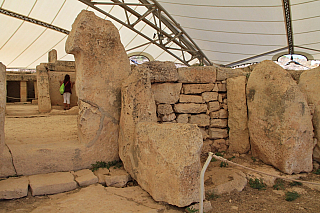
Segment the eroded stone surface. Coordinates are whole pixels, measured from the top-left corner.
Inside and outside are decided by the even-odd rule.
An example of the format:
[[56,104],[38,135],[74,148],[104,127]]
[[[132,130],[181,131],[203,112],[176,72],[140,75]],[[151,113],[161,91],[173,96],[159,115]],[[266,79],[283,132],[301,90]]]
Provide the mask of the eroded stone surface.
[[212,91],[215,85],[216,84],[184,84],[183,87],[184,94],[199,94],[204,92],[208,92]]
[[30,186],[32,193],[33,196],[39,195],[54,194],[73,190],[77,188],[77,184],[74,180],[74,176],[69,172],[56,172],[58,173],[53,173],[29,176]]
[[308,104],[314,104],[313,123],[315,135],[318,141],[314,151],[314,159],[320,162],[320,154],[319,156],[320,150],[320,92],[319,94],[320,88],[320,81],[319,83],[320,75],[320,69],[319,67],[314,69],[305,71],[301,74],[299,82],[299,87],[304,94],[306,94],[307,98]]
[[136,139],[131,154],[132,164],[132,170],[127,170],[131,175],[139,184],[146,191],[157,201],[163,201],[176,206],[183,207],[191,204],[199,199],[199,179],[201,167],[200,164],[200,155],[202,144],[202,136],[200,130],[196,125],[188,124],[161,124],[146,122],[140,122],[137,126]]
[[154,98],[157,103],[172,104],[178,102],[182,85],[181,83],[164,83],[160,84],[152,84],[151,88],[154,95]]
[[207,110],[207,105],[205,104],[188,103],[187,103],[178,103],[180,104],[175,104],[174,107],[176,113],[194,113],[192,114],[206,112]]
[[305,96],[300,90],[298,86],[289,73],[271,61],[265,61],[257,65],[251,74],[247,86],[247,100],[249,116],[249,121],[248,125],[249,129],[252,154],[260,159],[265,163],[273,165],[281,171],[290,174],[304,172],[310,172],[312,169],[312,153],[314,148],[312,118]]
[[220,81],[227,80],[225,79],[241,76],[246,74],[240,69],[223,68],[217,68],[217,80]]
[[3,199],[15,199],[27,196],[28,192],[28,187],[29,181],[27,177],[21,177],[19,178],[9,178],[5,180],[1,180],[0,183],[0,200]]
[[66,52],[74,55],[77,73],[76,76],[76,90],[79,100],[78,134],[81,141],[88,148],[95,150],[99,150],[99,154],[95,155],[96,160],[103,160],[107,162],[119,159],[118,150],[118,140],[121,100],[120,99],[120,91],[123,80],[127,78],[131,71],[129,61],[123,46],[121,43],[119,33],[116,27],[109,21],[99,18],[92,12],[83,10],[77,17],[72,26],[72,29],[68,37],[66,44]]
[[229,143],[230,141],[229,150],[230,152],[241,153],[247,153],[250,149],[249,137],[248,126],[248,120],[246,98],[246,77],[244,76],[233,78],[229,78],[227,81],[227,94],[229,102],[228,105],[228,110],[229,114],[228,121],[228,125],[230,129],[229,134]]
[[48,71],[45,67],[45,64],[41,64],[36,67],[37,79],[38,100],[38,109],[40,113],[44,113],[52,111],[51,110],[51,102],[49,88],[49,78]]
[[179,82],[184,83],[214,83],[216,80],[216,67],[210,66],[197,66],[193,67],[186,67],[178,68],[179,78]]
[[74,172],[75,181],[76,181],[81,187],[90,185],[94,184],[98,182],[98,177],[94,175],[92,171],[88,169],[83,169],[85,170],[81,170]]
[[125,186],[126,186],[127,182],[131,180],[131,176],[128,174],[123,174],[125,175],[109,176],[105,176],[105,180],[106,186],[111,187],[121,188]]
[[145,67],[150,70],[150,79],[151,83],[170,82],[174,82],[178,81],[178,74],[177,69],[174,63],[175,62],[165,61],[166,62],[158,61],[153,61],[149,62],[146,62],[138,66],[142,66]]

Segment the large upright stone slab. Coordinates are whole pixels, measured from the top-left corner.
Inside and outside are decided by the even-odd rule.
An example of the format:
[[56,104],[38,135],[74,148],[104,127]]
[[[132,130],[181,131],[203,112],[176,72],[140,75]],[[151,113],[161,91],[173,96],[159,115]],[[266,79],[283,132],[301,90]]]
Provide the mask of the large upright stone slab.
[[6,100],[6,68],[1,62],[0,65],[0,158],[1,156],[5,146],[5,137],[4,132],[5,118]]
[[136,133],[136,139],[133,147],[132,158],[134,162],[132,170],[130,171],[131,175],[139,184],[146,191],[157,201],[163,201],[181,207],[187,206],[199,200],[199,180],[201,168],[200,161],[200,155],[202,144],[202,135],[197,125],[191,124],[161,124],[146,122],[141,122],[137,124]]
[[123,161],[124,167],[131,175],[132,173],[132,168],[133,160],[131,154],[133,151],[133,145],[135,133],[136,126],[138,122],[145,121],[157,123],[157,119],[156,106],[153,94],[151,90],[150,74],[149,70],[142,66],[138,66],[133,72],[125,81],[121,89],[121,115],[120,122],[119,145],[119,154],[122,161]]
[[80,141],[85,144],[87,148],[94,147],[92,148],[99,151],[98,157],[105,161],[111,161],[119,159],[118,152],[118,140],[121,100],[120,95],[121,85],[124,79],[128,77],[131,71],[129,60],[120,39],[119,33],[117,29],[111,22],[98,17],[92,12],[83,10],[77,17],[72,26],[72,30],[69,35],[66,44],[66,52],[75,55],[76,71],[76,90],[79,100],[78,133]]
[[247,86],[247,100],[249,116],[249,121],[248,125],[249,129],[252,154],[268,164],[270,164],[282,171],[289,174],[304,172],[310,172],[312,169],[312,154],[314,145],[313,138],[313,130],[311,113],[304,95],[300,90],[298,86],[289,73],[282,68],[271,61],[264,61],[255,67],[249,78]]
[[227,86],[228,108],[229,114],[228,121],[228,125],[230,129],[229,134],[229,151],[237,153],[247,153],[250,149],[249,137],[248,126],[248,120],[246,98],[246,76],[238,76],[240,77],[231,78],[227,79]]
[[320,81],[319,83],[320,75],[320,67],[317,67],[317,68],[310,70],[305,71],[300,75],[299,86],[302,92],[306,94],[308,102],[308,104],[313,104],[314,106],[313,123],[315,134],[316,139],[317,137],[317,144],[315,147],[313,158],[319,162],[320,162],[320,155],[317,153],[320,153]]
[[45,64],[41,64],[36,67],[37,79],[38,99],[38,109],[40,113],[44,113],[52,111],[51,110],[51,102],[49,88],[49,78],[48,71],[45,66]]

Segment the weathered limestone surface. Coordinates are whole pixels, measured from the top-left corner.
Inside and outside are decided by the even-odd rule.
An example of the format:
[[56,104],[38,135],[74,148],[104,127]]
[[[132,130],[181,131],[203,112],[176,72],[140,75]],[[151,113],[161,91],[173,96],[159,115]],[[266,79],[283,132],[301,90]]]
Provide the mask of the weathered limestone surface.
[[257,157],[267,164],[270,164],[282,171],[289,174],[304,172],[310,172],[312,169],[312,153],[314,148],[312,118],[305,96],[300,90],[298,86],[289,73],[271,61],[264,61],[255,67],[249,78],[247,86],[247,101],[249,116],[248,128],[249,128],[251,148],[253,156]]
[[178,68],[179,78],[179,82],[184,83],[214,83],[216,80],[216,67],[210,66],[199,66],[195,67],[186,67]]
[[131,71],[129,61],[123,46],[121,43],[119,33],[117,29],[111,22],[98,17],[92,12],[83,10],[77,17],[72,26],[72,29],[68,37],[66,44],[66,52],[74,55],[76,67],[76,93],[79,99],[78,133],[80,141],[89,149],[87,154],[94,155],[96,160],[103,160],[107,162],[119,159],[118,150],[118,140],[121,100],[120,95],[121,85],[124,79],[128,77]]
[[86,186],[94,184],[98,182],[98,177],[94,175],[92,171],[88,169],[83,169],[85,170],[81,170],[74,172],[75,181],[77,182],[80,187]]
[[46,112],[50,112],[51,110],[51,102],[49,90],[49,80],[48,71],[45,66],[45,64],[41,64],[36,67],[37,79],[38,99],[38,108],[39,112],[45,113]]
[[204,92],[208,92],[212,91],[215,85],[216,84],[184,84],[183,87],[184,94],[199,94]]
[[176,206],[183,207],[199,200],[199,179],[201,167],[200,162],[200,155],[202,144],[202,136],[200,130],[196,125],[188,124],[161,124],[146,122],[140,122],[137,126],[136,139],[133,147],[132,158],[134,160],[132,170],[128,172],[139,184],[146,191],[157,201],[163,201]]
[[217,101],[213,101],[208,103],[208,108],[209,112],[217,111],[220,110],[220,103]]
[[320,75],[320,69],[319,67],[314,69],[306,71],[301,74],[299,82],[299,86],[301,90],[307,97],[308,104],[314,104],[313,123],[315,135],[317,139],[317,145],[315,146],[314,155],[313,154],[314,159],[320,162],[320,155],[317,153],[320,153],[320,81],[319,83]]
[[228,125],[230,129],[229,134],[229,151],[237,153],[247,153],[250,149],[249,135],[248,128],[248,120],[246,98],[246,76],[240,76],[235,78],[229,78],[227,81],[227,86],[228,106],[229,116],[228,121]]
[[105,176],[105,180],[106,186],[111,187],[121,188],[125,186],[127,183],[127,182],[131,180],[131,176],[128,174],[123,174],[125,175],[111,176]]
[[19,178],[9,178],[5,180],[1,180],[0,183],[0,200],[3,199],[15,199],[27,196],[28,192],[28,189],[29,181],[28,177],[21,177]]
[[171,105],[169,104],[159,104],[157,108],[157,111],[159,114],[166,115],[173,113],[173,109]]
[[151,83],[171,82],[175,82],[178,81],[178,74],[177,69],[174,63],[175,62],[164,61],[166,62],[156,61],[152,61],[150,62],[146,62],[138,66],[142,66],[150,70],[150,79]]
[[151,90],[150,74],[148,69],[138,66],[138,69],[135,69],[133,73],[126,79],[122,86],[121,91],[121,100],[122,98],[121,107],[120,129],[119,138],[119,154],[122,161],[126,170],[131,174],[129,171],[132,171],[132,158],[130,153],[133,152],[133,146],[136,124],[142,121],[157,122],[156,107],[155,103],[154,96]]
[[219,81],[223,81],[229,78],[231,78],[245,75],[246,73],[244,72],[240,69],[223,68],[217,68],[217,80]]
[[163,83],[161,84],[152,84],[151,89],[152,87],[152,91],[154,94],[154,98],[157,103],[173,104],[177,102],[178,102],[182,85],[181,83]]
[[228,136],[228,134],[227,129],[211,128],[209,128],[209,134],[210,138],[214,139],[218,139],[227,138]]
[[53,173],[29,176],[30,186],[32,193],[33,196],[39,195],[54,194],[73,190],[77,188],[77,184],[74,180],[74,176],[69,172],[60,172],[56,173]]
[[13,168],[12,160],[12,156],[9,151],[8,147],[4,145],[4,147],[1,154],[0,155],[0,177],[5,177],[17,175],[14,166]]
[[184,103],[205,103],[205,101],[203,100],[202,96],[194,95],[187,95],[181,94],[179,100],[179,102]]
[[210,112],[210,117],[213,118],[228,118],[228,111],[225,109],[221,109],[218,111]]
[[202,97],[205,102],[215,101],[218,100],[218,93],[216,92],[204,92],[203,94],[202,92]]
[[206,112],[207,110],[207,105],[205,104],[188,103],[179,103],[174,105],[175,112],[180,113],[199,113]]
[[5,136],[4,132],[5,118],[6,100],[6,68],[1,62],[0,65],[0,159],[5,146]]
[[210,122],[210,127],[222,128],[226,128],[228,125],[228,120],[226,119],[211,119]]
[[209,126],[210,124],[210,116],[206,114],[198,114],[196,115],[191,115],[190,118],[189,123],[194,124],[196,124],[201,127]]

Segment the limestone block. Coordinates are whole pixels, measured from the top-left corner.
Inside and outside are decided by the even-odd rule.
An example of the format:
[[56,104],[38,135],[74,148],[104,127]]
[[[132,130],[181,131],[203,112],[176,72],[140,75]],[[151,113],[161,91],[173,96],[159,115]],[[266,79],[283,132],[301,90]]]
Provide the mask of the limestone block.
[[139,185],[151,195],[155,201],[163,201],[176,206],[183,207],[191,204],[199,199],[199,180],[201,167],[200,162],[200,155],[202,144],[202,136],[199,128],[195,125],[189,124],[169,123],[161,124],[146,122],[140,122],[137,126],[136,140],[132,150],[133,169],[129,171],[131,175],[139,184]]
[[173,109],[171,105],[169,104],[159,104],[157,107],[157,113],[163,115],[167,115],[173,113]]
[[215,101],[218,100],[218,93],[216,92],[204,92],[203,94],[202,92],[202,97],[205,102]]
[[226,83],[218,83],[216,84],[218,88],[219,93],[220,92],[226,92],[227,91],[226,87]]
[[3,180],[0,181],[0,200],[3,199],[15,199],[27,196],[28,192],[28,189],[29,181],[27,177],[21,177],[17,178],[10,178]]
[[227,151],[227,140],[223,139],[216,139],[218,140],[214,140],[212,144],[212,149],[215,151],[220,152]]
[[129,153],[132,147],[134,141],[136,124],[141,121],[157,122],[156,106],[153,94],[151,89],[150,74],[147,69],[140,69],[138,65],[138,69],[135,69],[131,75],[126,79],[122,86],[121,91],[121,100],[122,100],[120,124],[119,143],[119,154],[122,161],[126,170],[130,172],[132,163]]
[[179,102],[184,103],[203,103],[205,102],[202,97],[203,96],[193,95],[187,95],[181,94],[179,100]]
[[189,121],[189,123],[194,124],[196,124],[201,127],[205,127],[210,125],[210,116],[206,114],[198,114],[196,115],[191,115]]
[[228,125],[228,120],[226,119],[211,119],[210,122],[210,127],[222,128],[226,128]]
[[220,109],[220,103],[217,101],[213,101],[208,103],[208,108],[209,112],[211,112],[216,111]]
[[69,172],[56,172],[58,173],[54,173],[35,175],[29,176],[30,186],[32,193],[33,196],[39,195],[54,194],[73,190],[77,188],[77,184],[74,180],[74,176]]
[[218,101],[221,103],[225,102],[223,101],[226,100],[227,94],[225,93],[219,93],[218,97]]
[[174,109],[176,113],[202,113],[207,111],[207,105],[205,104],[188,103],[187,103],[179,103],[174,105]]
[[168,122],[172,121],[176,119],[176,117],[175,113],[170,113],[172,114],[164,115],[162,117],[162,121],[167,122]]
[[53,63],[57,61],[57,51],[55,49],[51,49],[53,50],[49,51],[48,56],[48,61],[49,63]]
[[178,123],[188,123],[190,115],[188,114],[180,114],[176,117],[178,118],[176,119]]
[[299,83],[299,87],[301,90],[307,97],[308,104],[310,104],[314,105],[314,107],[313,120],[312,120],[314,128],[315,136],[317,139],[317,145],[315,149],[316,152],[314,155],[314,159],[320,162],[320,156],[316,154],[317,153],[319,153],[320,141],[320,93],[319,95],[320,88],[320,84],[319,80],[320,74],[320,67],[317,67],[317,68],[306,71],[303,72],[300,77]]
[[228,118],[228,111],[224,109],[220,109],[219,111],[210,112],[210,118],[214,119],[216,118],[220,118],[220,119],[224,118]]
[[208,92],[212,91],[213,87],[214,89],[214,84],[183,84],[183,88],[184,94],[200,94],[204,92]]
[[174,82],[178,81],[178,74],[177,69],[174,63],[175,62],[163,61],[165,62],[157,61],[152,61],[150,62],[146,62],[138,66],[143,66],[150,70],[150,79],[151,83],[170,82]]
[[41,64],[36,67],[37,79],[38,100],[38,108],[39,112],[43,113],[50,112],[51,110],[51,102],[49,88],[49,80],[48,71],[45,67],[45,64]]
[[193,67],[186,67],[178,68],[179,80],[179,82],[184,83],[214,83],[216,80],[216,67],[210,66],[197,66]]
[[111,187],[121,188],[126,186],[127,182],[131,180],[131,176],[128,174],[124,175],[112,176],[105,176],[105,180],[106,186]]
[[81,187],[90,185],[94,184],[98,182],[98,177],[94,175],[92,171],[88,169],[83,169],[85,170],[81,170],[74,172],[75,180],[78,184]]
[[228,108],[229,115],[228,120],[228,125],[230,129],[229,134],[229,140],[230,144],[229,149],[230,152],[239,153],[241,154],[246,153],[250,150],[249,134],[248,127],[248,120],[246,98],[246,76],[240,76],[235,78],[229,78],[227,81],[227,89],[228,87],[227,93],[229,101]]
[[245,72],[244,72],[240,69],[224,68],[217,68],[217,81],[222,81],[227,79],[230,78],[241,76],[245,76]]
[[[0,158],[5,147],[5,135],[4,133],[5,119],[6,99],[7,92],[6,91],[6,68],[0,61]],[[1,167],[1,163],[0,165]]]
[[209,128],[209,135],[211,139],[216,139],[227,138],[228,136],[228,134],[227,129],[211,128]]
[[121,42],[118,30],[111,22],[98,17],[91,11],[83,10],[76,18],[71,31],[66,42],[66,52],[75,56],[75,64],[77,72],[75,81],[76,93],[79,99],[78,131],[80,142],[93,150],[99,150],[99,155],[96,156],[96,160],[103,160],[107,162],[119,159],[118,150],[119,150],[118,141],[121,104],[121,85],[131,72],[130,63],[124,48]]
[[288,174],[304,172],[310,172],[312,169],[312,155],[314,146],[313,137],[312,117],[305,96],[300,90],[298,86],[289,73],[285,70],[271,61],[264,61],[257,65],[251,74],[247,84],[247,101],[249,116],[248,126],[249,130],[251,149],[253,156],[258,158],[267,164],[271,164],[281,171]]
[[172,104],[178,102],[182,85],[181,83],[164,83],[160,84],[152,84],[151,88],[154,95],[154,98],[157,103]]

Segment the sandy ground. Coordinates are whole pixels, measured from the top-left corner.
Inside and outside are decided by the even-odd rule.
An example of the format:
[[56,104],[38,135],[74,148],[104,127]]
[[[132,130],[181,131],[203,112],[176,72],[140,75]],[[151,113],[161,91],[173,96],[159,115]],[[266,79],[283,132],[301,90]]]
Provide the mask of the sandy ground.
[[[213,209],[211,212],[218,212],[222,213],[233,212],[243,212],[247,213],[262,212],[286,212],[290,213],[301,212],[320,212],[320,185],[317,190],[309,187],[304,184],[299,186],[292,186],[285,181],[282,188],[277,190],[270,186],[263,190],[254,189],[247,185],[242,192],[234,192],[217,196],[213,196],[207,197],[211,202]],[[39,114],[35,105],[27,105],[25,106],[7,106],[7,113],[5,126],[6,140],[7,143],[48,143],[61,140],[77,140],[76,119],[76,115],[68,115],[68,113],[72,114],[73,112],[66,112],[60,109],[55,109],[49,114]],[[9,212],[31,212],[36,209],[48,205],[48,202],[54,206],[67,201],[70,197],[82,192],[78,189],[73,191],[54,195],[39,196],[33,197],[30,195],[24,198],[13,200],[0,200],[0,213]],[[251,166],[264,166],[261,161],[254,162],[250,155],[233,158],[234,162]],[[293,201],[286,201],[284,194],[291,189],[299,192],[300,197]],[[320,176],[313,173],[309,173],[304,175],[301,180],[320,182]],[[81,212],[97,212],[99,206],[93,205],[86,208]],[[220,162],[213,162],[208,166],[207,173],[214,167],[219,167]],[[59,124],[64,121],[68,122],[63,125]],[[235,167],[228,164],[227,168]],[[181,209],[176,212],[184,212]],[[73,212],[71,211],[62,211],[65,212]]]

